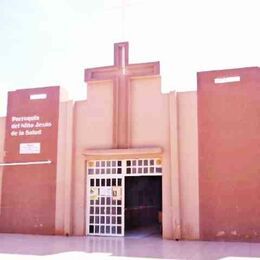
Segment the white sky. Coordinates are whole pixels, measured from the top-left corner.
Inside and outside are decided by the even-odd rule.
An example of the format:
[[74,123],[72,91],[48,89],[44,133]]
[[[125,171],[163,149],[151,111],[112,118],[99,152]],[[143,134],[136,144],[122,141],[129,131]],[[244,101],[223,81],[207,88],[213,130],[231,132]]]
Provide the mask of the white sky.
[[[161,64],[162,86],[163,93],[172,90],[184,91],[196,89],[196,71],[252,66],[260,66],[260,0],[254,0],[129,0],[0,0],[0,115],[5,115],[7,91],[22,88],[38,87],[59,85],[67,89],[72,99],[84,99],[86,91],[83,74],[85,68],[112,65],[113,61],[113,43],[123,41],[129,41],[130,47],[130,63],[146,62],[159,60]],[[122,1],[126,4],[124,19],[122,17]],[[122,20],[126,24],[122,27]]]

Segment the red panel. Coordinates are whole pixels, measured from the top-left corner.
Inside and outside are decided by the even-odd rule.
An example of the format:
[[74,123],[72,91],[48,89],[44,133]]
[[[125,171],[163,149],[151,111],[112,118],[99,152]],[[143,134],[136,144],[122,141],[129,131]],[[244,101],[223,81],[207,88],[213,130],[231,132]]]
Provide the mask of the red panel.
[[[260,136],[260,72],[259,68],[246,68],[242,69],[198,73],[198,114],[199,136],[199,176],[200,198],[200,224],[201,238],[208,240],[224,239],[225,240],[260,240]],[[218,78],[240,76],[240,81],[238,82],[215,84],[213,79]]]
[[0,217],[0,231],[5,232],[43,234],[54,234],[55,214],[56,171],[57,161],[57,141],[59,110],[59,87],[44,88],[19,90],[13,92],[9,92],[5,144],[5,152],[6,150],[5,162],[29,162],[46,161],[50,160],[51,164],[37,165],[15,166],[8,166],[4,167],[2,198],[2,209]]

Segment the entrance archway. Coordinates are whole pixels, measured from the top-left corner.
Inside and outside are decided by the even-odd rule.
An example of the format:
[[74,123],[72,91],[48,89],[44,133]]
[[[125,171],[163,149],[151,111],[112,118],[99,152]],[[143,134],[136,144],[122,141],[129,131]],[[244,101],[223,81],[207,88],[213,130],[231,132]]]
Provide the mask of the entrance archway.
[[[157,201],[155,205],[149,202],[146,206],[147,210],[150,206],[154,213],[153,214],[158,216],[161,208],[161,190],[159,186],[161,187],[162,166],[162,162],[160,158],[140,158],[136,159],[128,159],[94,160],[88,161],[87,165],[86,192],[87,190],[86,199],[86,235],[113,236],[125,236],[126,224],[125,219],[127,215],[126,211],[130,209],[125,208],[126,188],[136,189],[132,183],[134,182],[129,180],[126,187],[125,183],[128,178],[138,179],[139,185],[151,184],[158,188],[159,197],[151,196],[146,192],[147,197],[144,201],[149,201],[150,198]],[[150,222],[156,222],[156,217],[149,219]],[[141,223],[145,224],[145,219],[142,217]],[[128,202],[132,203],[127,195]],[[155,214],[155,206],[157,212]],[[143,205],[143,210],[145,205]]]

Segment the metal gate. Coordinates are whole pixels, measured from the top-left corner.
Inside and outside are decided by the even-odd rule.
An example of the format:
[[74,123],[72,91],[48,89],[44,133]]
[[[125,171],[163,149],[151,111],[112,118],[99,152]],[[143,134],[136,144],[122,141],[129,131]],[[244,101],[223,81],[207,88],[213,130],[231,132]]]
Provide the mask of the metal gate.
[[143,159],[111,160],[102,160],[88,161],[87,168],[87,201],[86,224],[86,231],[87,235],[112,236],[124,236],[125,216],[124,217],[125,201],[125,176],[162,176],[162,170],[161,159],[157,158]]

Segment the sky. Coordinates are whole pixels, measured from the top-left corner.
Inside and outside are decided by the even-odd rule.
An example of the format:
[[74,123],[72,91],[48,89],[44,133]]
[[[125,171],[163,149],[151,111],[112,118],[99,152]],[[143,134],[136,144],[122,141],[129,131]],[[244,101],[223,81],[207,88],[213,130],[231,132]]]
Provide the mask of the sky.
[[117,42],[129,41],[129,63],[139,63],[160,60],[162,81],[162,92],[196,90],[196,72],[201,71],[256,66],[260,66],[260,17],[259,13],[260,7],[259,0],[128,0],[0,0],[0,117],[6,114],[6,106],[7,92],[16,89],[59,85],[68,90],[70,98],[76,100],[86,99],[86,85],[84,81],[84,69],[94,67],[113,65],[113,44]]

